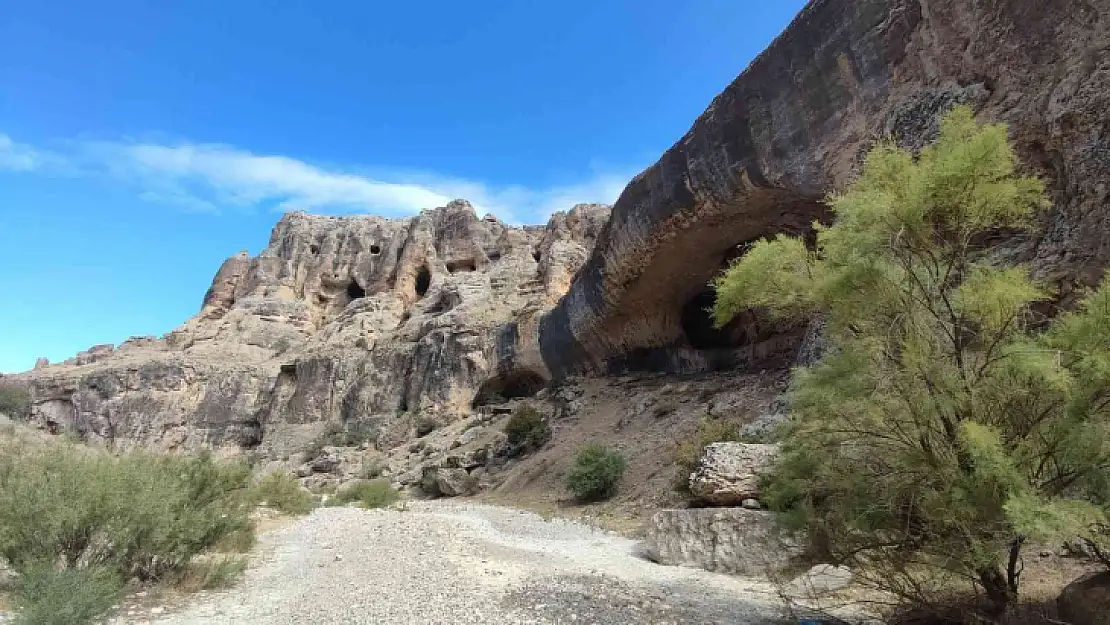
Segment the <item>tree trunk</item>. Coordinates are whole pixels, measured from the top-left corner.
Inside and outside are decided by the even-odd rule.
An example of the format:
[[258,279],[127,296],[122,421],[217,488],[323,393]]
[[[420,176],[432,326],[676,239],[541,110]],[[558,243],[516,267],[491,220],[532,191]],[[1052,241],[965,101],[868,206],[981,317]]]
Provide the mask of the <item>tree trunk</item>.
[[989,616],[996,620],[1001,619],[1012,607],[1016,602],[1016,590],[1012,588],[1005,574],[997,568],[981,569],[978,573],[979,580],[990,603]]

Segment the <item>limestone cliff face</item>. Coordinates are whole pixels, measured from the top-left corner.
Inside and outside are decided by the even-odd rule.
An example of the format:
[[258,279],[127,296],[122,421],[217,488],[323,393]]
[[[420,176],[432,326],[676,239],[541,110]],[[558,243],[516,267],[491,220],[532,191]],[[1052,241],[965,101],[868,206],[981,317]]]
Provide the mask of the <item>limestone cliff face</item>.
[[51,431],[73,428],[89,438],[125,447],[138,445],[163,449],[232,446],[284,453],[304,443],[329,423],[361,423],[377,429],[385,439],[404,440],[414,426],[414,416],[447,422],[468,413],[478,395],[532,392],[541,374],[505,379],[498,374],[514,369],[517,324],[530,325],[565,292],[607,218],[608,206],[582,205],[553,217],[547,227],[512,228],[491,217],[478,219],[469,203],[458,201],[409,219],[314,216],[292,212],[279,221],[265,250],[253,259],[244,252],[223,262],[197,316],[163,338],[132,339],[119,347],[97,346],[64,363],[41,367],[20,377],[30,383],[34,397],[33,420]]
[[1023,164],[1046,179],[1055,204],[1045,219],[1043,237],[1006,241],[1007,248],[1067,294],[1075,283],[1097,282],[1110,257],[1110,0],[812,0],[782,35],[716,98],[683,138],[626,187],[581,274],[559,306],[541,322],[538,341],[546,367],[557,375],[580,370],[635,368],[693,369],[770,360],[789,352],[803,334],[798,328],[768,328],[754,314],[732,333],[713,334],[696,311],[711,301],[704,284],[734,256],[737,246],[779,232],[803,233],[813,220],[825,217],[819,198],[849,181],[868,145],[885,134],[917,148],[935,136],[938,118],[956,102],[973,105],[982,119],[1007,122]]

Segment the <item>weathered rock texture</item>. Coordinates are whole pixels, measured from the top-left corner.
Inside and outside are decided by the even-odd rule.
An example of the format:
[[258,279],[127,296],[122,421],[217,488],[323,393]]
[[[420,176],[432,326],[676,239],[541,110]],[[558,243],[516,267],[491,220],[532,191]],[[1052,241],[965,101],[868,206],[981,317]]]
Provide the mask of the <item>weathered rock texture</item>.
[[1067,585],[1057,599],[1057,606],[1061,618],[1075,625],[1110,625],[1110,572],[1103,571],[1086,575]]
[[136,338],[116,347],[99,345],[62,364],[42,366],[20,377],[31,383],[34,399],[33,421],[49,430],[76,429],[90,439],[167,449],[232,446],[283,454],[304,444],[327,424],[368,427],[394,443],[407,439],[414,430],[467,415],[482,390],[508,396],[532,393],[544,384],[541,374],[516,367],[518,326],[530,325],[564,293],[609,213],[605,205],[582,205],[553,217],[547,227],[509,227],[492,217],[478,219],[469,203],[458,201],[405,220],[370,217],[323,217],[291,212],[276,225],[267,248],[256,259],[242,253],[227,260],[218,271],[199,314],[163,338]]
[[644,549],[647,557],[662,564],[694,567],[734,574],[762,576],[785,566],[802,551],[797,543],[777,533],[772,513],[736,508],[667,509],[656,513],[645,525]]
[[713,333],[696,311],[707,303],[705,285],[735,254],[736,246],[778,232],[803,233],[812,220],[826,216],[819,198],[848,181],[874,138],[887,134],[909,146],[919,147],[936,135],[938,118],[956,102],[972,105],[984,120],[1007,121],[1023,165],[1045,178],[1055,204],[1045,218],[1043,235],[1007,242],[1014,254],[1031,261],[1038,274],[1059,284],[1065,296],[1075,283],[1096,282],[1110,259],[1110,46],[1110,0],[813,0],[784,33],[720,94],[684,137],[626,187],[581,274],[561,303],[541,324],[539,343],[552,373],[603,368],[700,368],[777,359],[797,345],[803,329],[770,327],[754,315],[726,333]]
[[720,442],[707,445],[696,469],[689,477],[689,485],[692,495],[701,503],[714,506],[741,506],[746,500],[759,498],[759,486],[761,475],[771,466],[779,451],[779,444],[752,444],[737,442]]

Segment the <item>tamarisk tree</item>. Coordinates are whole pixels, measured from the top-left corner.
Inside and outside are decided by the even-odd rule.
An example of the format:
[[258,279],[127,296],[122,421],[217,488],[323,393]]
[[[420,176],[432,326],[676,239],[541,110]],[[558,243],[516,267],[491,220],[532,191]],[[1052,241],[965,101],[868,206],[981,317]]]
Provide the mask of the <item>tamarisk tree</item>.
[[944,118],[938,140],[916,156],[887,142],[870,150],[857,181],[827,199],[836,216],[832,226],[816,225],[816,245],[786,235],[758,242],[716,281],[715,323],[722,326],[743,310],[759,307],[778,319],[799,320],[823,314],[827,352],[821,363],[795,371],[792,386],[792,417],[784,433],[784,452],[768,479],[767,497],[790,527],[806,529],[816,545],[837,561],[855,564],[905,599],[928,601],[931,594],[962,579],[974,584],[988,600],[983,614],[996,619],[1011,610],[1018,596],[1022,545],[1029,541],[1062,541],[1096,534],[1105,522],[1110,463],[1110,283],[1089,292],[1079,308],[1050,322],[1033,311],[1052,294],[1031,278],[1028,268],[1005,263],[985,242],[993,235],[1033,230],[1038,212],[1049,205],[1041,181],[1018,174],[1005,126],[977,124],[970,109],[959,106]]

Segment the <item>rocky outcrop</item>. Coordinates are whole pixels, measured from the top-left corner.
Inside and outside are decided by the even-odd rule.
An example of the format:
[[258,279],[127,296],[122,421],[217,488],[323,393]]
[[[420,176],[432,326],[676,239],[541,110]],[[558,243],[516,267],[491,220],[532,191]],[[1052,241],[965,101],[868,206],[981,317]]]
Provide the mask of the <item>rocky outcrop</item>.
[[776,531],[772,513],[735,508],[661,510],[645,526],[644,551],[648,558],[661,564],[693,567],[733,574],[762,576],[782,568],[803,552],[799,545]]
[[720,442],[707,445],[696,469],[689,477],[689,486],[692,496],[700,503],[713,506],[741,506],[748,500],[758,500],[761,475],[768,470],[779,452],[779,444],[752,444],[736,442]]
[[1110,572],[1103,571],[1086,575],[1072,582],[1065,587],[1057,599],[1057,606],[1060,618],[1075,625],[1110,625]]
[[263,252],[253,259],[243,252],[223,262],[196,316],[163,338],[134,338],[117,347],[97,346],[64,363],[42,366],[18,377],[30,385],[35,399],[32,420],[49,431],[76,430],[86,437],[124,447],[137,445],[165,449],[220,447],[255,449],[277,456],[295,451],[328,426],[371,428],[389,444],[398,444],[415,435],[422,424],[446,423],[468,414],[483,388],[496,387],[502,396],[523,396],[541,389],[548,373],[519,366],[518,327],[530,325],[564,293],[607,218],[608,206],[585,205],[554,215],[546,228],[511,227],[490,216],[480,219],[464,200],[408,218],[329,217],[292,213],[282,217]]
[[884,134],[916,149],[935,136],[938,118],[956,102],[972,105],[983,119],[1007,122],[1022,163],[1045,179],[1055,204],[1045,218],[1043,235],[1006,242],[1016,257],[1030,260],[1039,275],[1057,284],[1065,299],[1075,283],[1095,282],[1110,261],[1110,185],[1110,132],[1104,112],[1110,108],[1110,3],[1106,0],[989,0],[971,3],[960,0],[812,0],[783,34],[717,97],[689,131],[654,164],[630,182],[614,206],[611,218],[569,293],[541,323],[539,341],[547,367],[557,375],[573,371],[642,368],[685,370],[787,361],[805,329],[775,328],[754,314],[722,332],[713,331],[699,310],[713,302],[704,285],[748,242],[779,232],[804,233],[813,220],[827,217],[820,198],[849,181],[868,145]]

